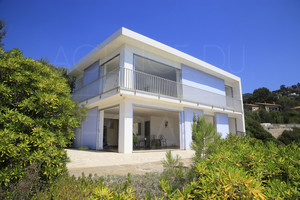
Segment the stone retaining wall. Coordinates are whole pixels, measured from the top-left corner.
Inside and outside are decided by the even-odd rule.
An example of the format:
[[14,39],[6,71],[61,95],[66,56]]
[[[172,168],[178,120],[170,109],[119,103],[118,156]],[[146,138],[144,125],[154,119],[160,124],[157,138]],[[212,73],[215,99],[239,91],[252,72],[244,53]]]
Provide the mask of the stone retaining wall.
[[270,133],[276,138],[277,138],[284,132],[282,131],[289,130],[293,130],[293,128],[300,128],[300,124],[275,124],[267,123],[263,123],[261,124],[264,129]]

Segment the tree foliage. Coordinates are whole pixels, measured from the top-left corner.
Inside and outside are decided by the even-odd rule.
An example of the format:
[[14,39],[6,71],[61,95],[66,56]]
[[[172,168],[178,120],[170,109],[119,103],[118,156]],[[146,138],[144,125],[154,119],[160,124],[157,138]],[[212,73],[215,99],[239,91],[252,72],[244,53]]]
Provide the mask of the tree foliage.
[[4,44],[2,42],[3,37],[5,36],[7,31],[4,29],[6,25],[4,21],[5,20],[0,20],[0,49],[3,45],[4,47]]
[[261,123],[268,123],[281,124],[285,122],[285,119],[283,113],[279,111],[275,111],[271,110],[269,112],[263,109],[261,109],[257,111],[246,111],[245,114],[246,116],[251,118]]
[[67,73],[68,69],[64,67],[58,67],[50,63],[50,61],[45,57],[38,60],[38,61],[45,65],[46,65],[54,72],[58,74],[66,79],[67,79],[68,83],[69,87],[70,85],[71,91],[72,92],[75,86],[75,77],[69,76]]
[[39,166],[41,180],[48,181],[66,172],[66,167],[67,155],[63,148],[67,146],[74,137],[73,129],[79,126],[80,122],[80,109],[74,102],[70,100],[70,89],[65,78],[54,72],[46,65],[38,61],[28,58],[23,57],[21,51],[16,49],[6,52],[0,48],[0,149],[0,182],[1,186],[16,182],[25,175],[24,168],[35,163]]
[[292,128],[294,129],[290,131],[286,130],[278,137],[278,140],[284,144],[286,144],[287,145],[292,143],[293,142],[294,142],[300,146],[300,128]]
[[246,100],[246,103],[252,103],[261,102],[265,102],[272,103],[276,101],[276,96],[270,92],[271,91],[267,88],[263,87],[261,88],[257,88],[259,89],[254,90],[253,94],[249,96]]
[[281,105],[281,112],[276,111],[272,111],[268,112],[263,109],[252,113],[250,112],[246,112],[246,115],[250,116],[261,123],[300,123],[300,113],[298,113],[294,110],[292,110],[293,107],[300,106],[300,83],[287,87],[285,85],[281,85],[279,90],[274,90],[276,91],[271,92],[266,88],[261,88],[254,90],[253,94],[247,93],[243,95],[244,99],[244,103],[254,103],[258,102],[275,103]]
[[213,124],[209,123],[205,121],[205,117],[200,115],[197,117],[194,115],[192,130],[192,139],[191,148],[196,151],[194,161],[196,162],[202,158],[208,155],[213,149],[215,145],[220,138],[220,134],[217,133]]
[[276,143],[277,143],[276,137],[275,139],[272,135],[272,134],[265,130],[264,129],[260,124],[260,123],[251,117],[249,116],[245,116],[245,117],[246,135],[250,137],[258,139],[264,141],[262,142],[267,142],[272,141]]

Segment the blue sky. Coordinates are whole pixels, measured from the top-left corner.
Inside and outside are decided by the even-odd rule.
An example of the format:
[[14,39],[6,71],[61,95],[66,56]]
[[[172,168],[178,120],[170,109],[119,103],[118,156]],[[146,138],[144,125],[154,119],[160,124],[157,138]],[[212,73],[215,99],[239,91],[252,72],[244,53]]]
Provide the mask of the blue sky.
[[44,57],[57,66],[70,67],[82,57],[121,27],[125,27],[175,48],[198,58],[241,77],[243,93],[251,92],[255,89],[263,86],[275,91],[283,84],[288,86],[300,82],[300,0],[234,0],[219,1],[213,0],[153,0],[149,1],[135,0],[120,1],[110,0],[83,0],[79,1],[69,0],[30,0],[26,1],[20,0],[0,0],[0,19],[4,19],[7,24],[7,35],[3,41],[5,50],[16,48],[21,49],[26,57],[37,59]]

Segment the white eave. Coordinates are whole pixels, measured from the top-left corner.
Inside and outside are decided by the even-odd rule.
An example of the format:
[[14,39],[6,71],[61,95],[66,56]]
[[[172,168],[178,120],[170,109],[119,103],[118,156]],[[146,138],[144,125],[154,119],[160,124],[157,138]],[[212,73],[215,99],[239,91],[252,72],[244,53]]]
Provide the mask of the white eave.
[[223,79],[229,80],[240,81],[240,78],[232,74],[196,58],[164,44],[130,30],[126,28],[122,27],[85,56],[81,59],[68,70],[68,74],[76,74],[76,72],[81,71],[96,61],[99,60],[101,53],[110,53],[109,49],[115,50],[125,44],[133,45],[146,50],[147,51],[150,49],[154,49],[167,55],[175,61],[186,65]]

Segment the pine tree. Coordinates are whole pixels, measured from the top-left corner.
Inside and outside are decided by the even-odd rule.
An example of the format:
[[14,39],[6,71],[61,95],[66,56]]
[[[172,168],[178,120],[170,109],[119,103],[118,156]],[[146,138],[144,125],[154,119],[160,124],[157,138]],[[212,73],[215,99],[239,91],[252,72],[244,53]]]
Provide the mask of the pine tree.
[[213,146],[215,146],[220,138],[221,136],[216,131],[214,125],[208,122],[206,122],[204,117],[203,116],[199,116],[197,117],[194,115],[192,130],[192,139],[191,148],[196,151],[195,152],[195,158],[194,156],[195,161],[199,161],[202,158],[206,156],[213,150]]

